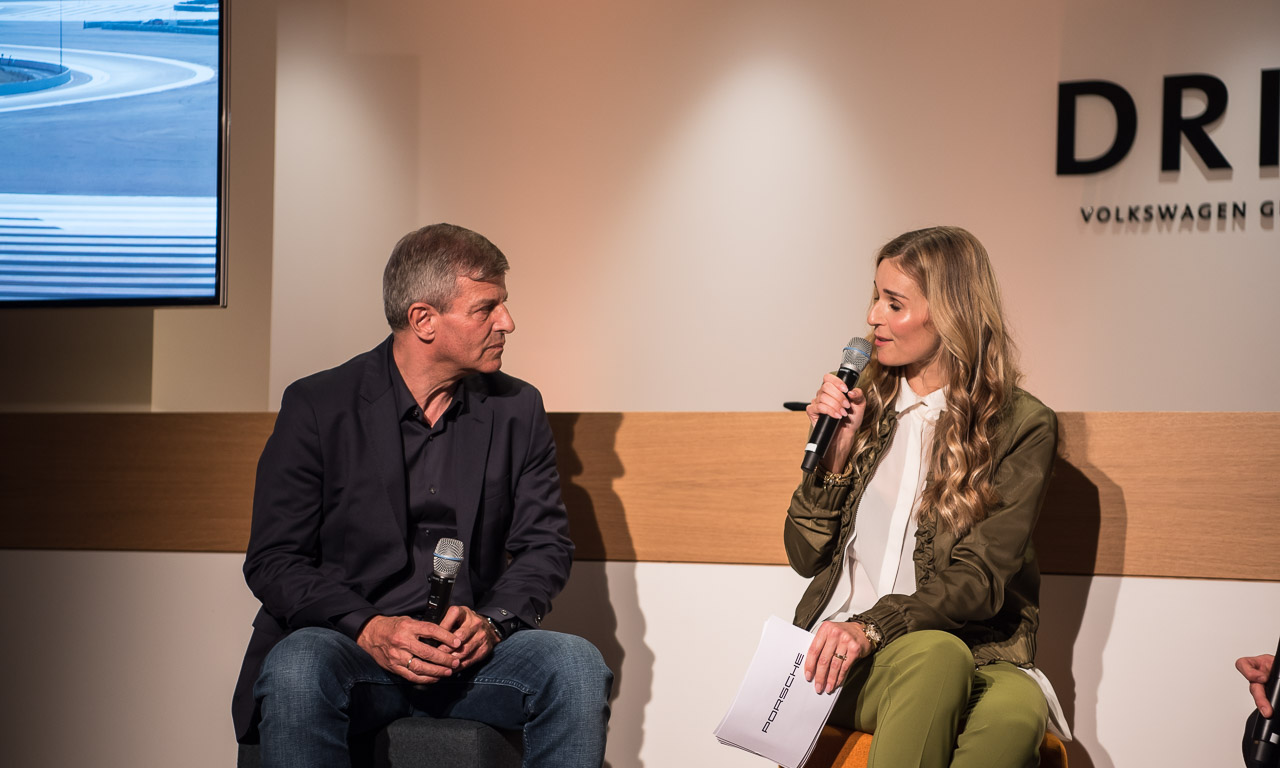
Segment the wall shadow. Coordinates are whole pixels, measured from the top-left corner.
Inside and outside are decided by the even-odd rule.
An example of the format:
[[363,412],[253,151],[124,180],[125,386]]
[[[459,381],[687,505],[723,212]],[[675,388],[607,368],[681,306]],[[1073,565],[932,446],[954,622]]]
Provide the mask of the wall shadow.
[[620,413],[581,414],[561,413],[548,415],[556,440],[562,494],[569,514],[571,535],[576,547],[573,575],[543,627],[582,636],[595,644],[615,676],[611,702],[612,707],[606,768],[640,768],[643,764],[639,757],[644,739],[644,709],[652,697],[654,655],[644,642],[645,623],[638,596],[634,549],[625,521],[625,509],[612,483],[625,472],[616,450],[616,436],[623,417]]
[[153,358],[153,308],[49,308],[7,309],[0,313],[0,357],[9,373],[0,378],[0,410],[11,412],[106,412],[151,410]]
[[[1068,434],[1073,445],[1087,445],[1082,414],[1062,415],[1059,427],[1063,432],[1048,493],[1034,536],[1042,575],[1052,576],[1041,588],[1041,622],[1038,634],[1037,665],[1052,682],[1075,740],[1065,743],[1072,768],[1114,768],[1114,761],[1098,741],[1098,690],[1103,675],[1101,653],[1110,635],[1117,597],[1118,579],[1095,579],[1095,574],[1122,574],[1126,515],[1122,489],[1089,462],[1086,456],[1072,457],[1066,447]],[[1075,657],[1087,607],[1093,608],[1084,647],[1098,651],[1097,658],[1077,661]]]

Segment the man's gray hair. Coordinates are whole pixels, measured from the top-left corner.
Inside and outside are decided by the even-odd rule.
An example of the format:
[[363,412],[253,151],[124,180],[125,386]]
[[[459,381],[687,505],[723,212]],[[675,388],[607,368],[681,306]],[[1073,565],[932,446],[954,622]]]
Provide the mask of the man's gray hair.
[[441,223],[427,226],[403,236],[394,248],[384,271],[383,282],[384,313],[393,331],[408,328],[408,309],[414,303],[423,302],[445,313],[457,295],[457,277],[465,277],[478,281],[492,281],[504,275],[509,268],[508,261],[501,251],[482,235],[455,225]]

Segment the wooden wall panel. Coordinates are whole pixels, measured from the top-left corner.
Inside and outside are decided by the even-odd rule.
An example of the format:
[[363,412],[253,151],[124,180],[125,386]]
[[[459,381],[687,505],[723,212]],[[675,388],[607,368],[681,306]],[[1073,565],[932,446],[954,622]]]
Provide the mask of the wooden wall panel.
[[1271,537],[1280,509],[1280,413],[1109,412],[1060,414],[1060,455],[1051,492],[1037,532],[1043,571],[1051,573],[1072,573],[1280,580],[1280,567]]
[[247,543],[254,475],[258,457],[274,422],[274,413],[218,413],[184,414],[119,413],[111,414],[0,414],[0,547],[130,550],[206,551],[243,551]]
[[583,559],[695,562],[786,563],[781,540],[782,522],[789,498],[801,476],[799,465],[809,421],[802,413],[607,413],[553,414],[551,420],[557,439],[562,485],[571,516],[572,532]]
[[[1267,537],[1280,506],[1280,414],[1270,413],[1061,413],[1061,455],[1036,540],[1046,573],[1130,575],[1280,580],[1280,570]],[[247,540],[254,467],[275,417],[271,414],[0,414],[0,547],[242,552]],[[808,421],[799,413],[564,413],[551,415],[565,495],[580,559],[784,564],[780,538],[782,516],[799,475],[798,463]]]

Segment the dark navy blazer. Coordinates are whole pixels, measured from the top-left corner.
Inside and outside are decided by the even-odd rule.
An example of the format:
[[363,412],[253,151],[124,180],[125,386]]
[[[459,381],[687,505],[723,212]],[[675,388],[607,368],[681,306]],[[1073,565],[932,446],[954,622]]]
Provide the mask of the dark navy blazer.
[[[233,699],[233,719],[238,740],[254,739],[256,713],[252,690],[265,656],[279,640],[297,628],[313,626],[337,628],[334,622],[348,613],[375,608],[410,562],[405,472],[399,419],[389,375],[391,339],[337,367],[299,380],[286,389],[276,423],[258,464],[251,531],[243,573],[251,590],[261,603]],[[467,389],[468,410],[458,417],[458,466],[468,467],[456,515],[458,537],[465,545],[465,568],[460,572],[450,601],[496,615],[503,608],[536,628],[568,578],[573,550],[561,496],[554,443],[539,391],[524,381],[498,373],[472,375],[459,384]]]

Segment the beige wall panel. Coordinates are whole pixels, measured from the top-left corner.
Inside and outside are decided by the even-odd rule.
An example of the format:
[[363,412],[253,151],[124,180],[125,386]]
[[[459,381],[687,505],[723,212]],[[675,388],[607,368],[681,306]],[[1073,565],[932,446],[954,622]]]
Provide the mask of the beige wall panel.
[[3,309],[0,316],[0,410],[39,412],[62,411],[145,411],[150,409],[153,329],[153,310],[129,308],[33,309]]
[[223,308],[191,308],[156,310],[151,378],[151,406],[154,411],[267,411],[272,277],[273,162],[275,139],[275,57],[276,14],[274,2],[234,3],[230,39],[230,62],[223,75],[227,80],[227,224],[224,256],[227,260],[227,306]]
[[280,0],[276,65],[275,148],[269,387],[268,409],[276,409],[285,386],[298,378],[334,366],[377,344],[388,332],[381,305],[381,273],[394,242],[420,223],[415,216],[418,119],[416,110],[419,73],[412,61],[384,48],[353,52],[346,42],[347,24],[368,12],[364,4],[327,1]]
[[[1261,202],[1280,200],[1280,176],[1257,166],[1260,70],[1279,66],[1280,4],[1265,0],[1220,5],[1200,2],[988,2],[932,5],[926,14],[883,0],[863,3],[681,2],[430,3],[334,0],[282,5],[272,406],[292,379],[333,365],[374,344],[384,332],[376,302],[378,274],[394,239],[415,224],[448,219],[485,233],[509,255],[516,333],[507,349],[507,369],[540,387],[556,411],[769,411],[810,395],[848,337],[864,331],[874,249],[905,229],[940,223],[966,225],[987,244],[1000,278],[1031,390],[1057,411],[1280,410],[1280,359],[1256,353],[1280,318],[1269,292],[1280,280],[1275,219],[1262,217]],[[1054,171],[1058,82],[1094,78],[1119,82],[1140,109],[1137,142],[1124,162],[1103,174],[1059,178]],[[1162,77],[1204,71],[1228,84],[1231,105],[1209,133],[1235,166],[1232,172],[1207,172],[1184,145],[1180,173],[1159,171]],[[1199,203],[1246,200],[1245,221],[1102,225],[1081,221],[1080,207]],[[1151,374],[1191,358],[1238,366],[1207,391],[1155,386]],[[1080,155],[1103,151],[1109,139],[1106,109],[1082,104]],[[1232,286],[1218,305],[1205,296],[1208,281]]]

